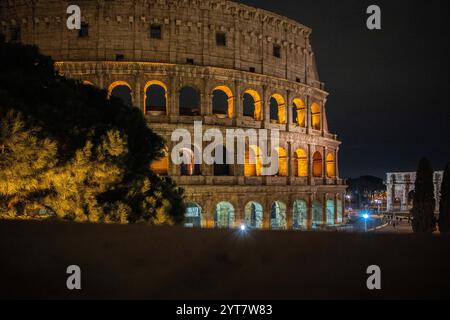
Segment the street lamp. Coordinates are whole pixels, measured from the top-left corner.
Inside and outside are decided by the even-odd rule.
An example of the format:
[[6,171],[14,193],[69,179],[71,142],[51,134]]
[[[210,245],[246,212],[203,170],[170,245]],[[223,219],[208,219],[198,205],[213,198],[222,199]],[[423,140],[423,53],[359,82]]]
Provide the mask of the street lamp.
[[366,213],[364,214],[363,215],[363,216],[365,224],[365,232],[367,232],[367,221],[369,217],[370,216]]

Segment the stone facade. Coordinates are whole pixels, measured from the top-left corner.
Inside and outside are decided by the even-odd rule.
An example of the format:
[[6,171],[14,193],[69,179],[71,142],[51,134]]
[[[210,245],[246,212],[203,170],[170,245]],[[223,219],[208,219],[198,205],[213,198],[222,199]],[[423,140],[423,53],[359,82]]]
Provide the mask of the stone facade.
[[[308,229],[322,225],[340,224],[343,220],[343,197],[346,187],[339,177],[338,155],[340,143],[334,134],[329,133],[326,115],[327,93],[319,79],[310,42],[311,30],[296,22],[275,14],[229,1],[207,0],[118,0],[76,1],[81,9],[84,32],[66,29],[68,1],[54,0],[7,0],[0,3],[0,30],[8,39],[37,45],[44,53],[52,56],[59,71],[66,76],[107,89],[114,95],[115,88],[125,87],[130,90],[132,104],[142,110],[152,128],[166,139],[169,155],[173,145],[170,134],[177,128],[183,127],[193,133],[193,121],[202,121],[204,129],[217,128],[224,132],[227,128],[280,129],[281,147],[286,154],[286,172],[273,176],[261,176],[247,172],[245,165],[233,165],[227,175],[215,176],[213,166],[202,164],[197,175],[186,175],[181,168],[167,161],[167,172],[177,183],[185,188],[187,201],[201,209],[200,225],[207,227],[218,225],[218,204],[225,202],[233,209],[232,227],[243,223],[261,207],[262,227],[267,228],[273,227],[275,210],[284,216],[283,228]],[[198,112],[186,116],[181,109],[181,91],[188,86],[198,94]],[[155,86],[164,89],[164,109],[153,110],[147,98]],[[225,114],[216,113],[213,100],[216,91],[225,92],[228,108]],[[250,99],[253,107],[251,116],[244,112],[245,99]],[[304,153],[305,173],[299,168],[299,155]],[[274,102],[277,114],[274,120],[271,112]],[[250,203],[254,203],[250,214],[246,209]]]
[[[403,213],[407,213],[412,209],[413,199],[413,193],[415,186],[416,172],[398,172],[394,173],[387,173],[387,178],[386,182],[387,188],[387,212]],[[436,205],[436,212],[439,212],[440,192],[444,171],[436,171],[433,175],[434,190]]]

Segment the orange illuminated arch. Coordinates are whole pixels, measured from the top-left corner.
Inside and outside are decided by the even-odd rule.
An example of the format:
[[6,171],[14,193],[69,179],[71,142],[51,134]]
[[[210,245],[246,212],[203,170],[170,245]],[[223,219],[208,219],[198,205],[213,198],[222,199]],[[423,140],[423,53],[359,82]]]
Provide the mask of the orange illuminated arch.
[[319,104],[315,103],[314,102],[311,106],[312,128],[315,130],[321,130],[321,125],[322,127],[321,120],[321,108]]
[[253,98],[254,102],[254,119],[258,121],[260,121],[262,118],[262,103],[261,98],[258,92],[252,89],[247,89],[249,90],[244,91],[244,94],[248,94],[249,95]]
[[295,176],[300,177],[307,177],[308,175],[308,164],[307,153],[302,149],[297,149],[295,153],[295,167],[296,173],[295,171]]
[[278,176],[282,177],[286,177],[288,172],[288,160],[286,150],[283,148],[280,147],[276,149],[276,150],[278,154],[278,166],[279,164],[278,172]]
[[270,99],[274,99],[276,101],[277,107],[278,123],[283,124],[287,123],[286,122],[286,104],[284,99],[282,95],[278,94],[273,94]]
[[168,93],[168,89],[167,85],[163,82],[158,80],[151,80],[146,83],[144,87],[144,113],[148,112],[147,111],[148,106],[147,105],[147,92],[151,86],[158,86],[164,89],[165,100],[166,104],[164,107],[165,107],[165,112],[167,115],[167,109]]
[[262,172],[262,167],[261,150],[258,146],[254,145],[250,145],[249,147],[247,144],[246,148],[245,157],[244,172],[244,176],[248,177],[257,176],[261,176]]
[[112,82],[108,88],[108,98],[110,97],[114,89],[119,86],[124,86],[128,87],[132,92],[132,89],[130,85],[127,82],[119,80],[119,81]]
[[329,178],[333,178],[336,176],[335,171],[335,162],[334,155],[331,153],[329,153],[326,158],[326,165],[327,177]]
[[296,124],[301,127],[306,127],[306,120],[307,116],[306,106],[302,99],[297,98],[293,100],[294,108],[296,112]]
[[320,152],[315,152],[313,156],[313,176],[316,177],[322,177],[323,175],[322,169],[323,165],[322,160],[322,156]]
[[94,86],[94,85],[91,81],[85,80],[81,81],[81,82],[83,85]]
[[234,99],[232,90],[228,87],[224,85],[222,85],[214,88],[213,91],[221,91],[226,94],[227,98],[228,107],[227,110],[227,114],[228,118],[232,118],[233,117],[234,109],[234,103],[233,101]]
[[169,163],[169,158],[167,149],[164,149],[163,153],[164,152],[162,157],[158,159],[153,161],[151,164],[151,170],[155,173],[159,175],[164,176],[168,175]]

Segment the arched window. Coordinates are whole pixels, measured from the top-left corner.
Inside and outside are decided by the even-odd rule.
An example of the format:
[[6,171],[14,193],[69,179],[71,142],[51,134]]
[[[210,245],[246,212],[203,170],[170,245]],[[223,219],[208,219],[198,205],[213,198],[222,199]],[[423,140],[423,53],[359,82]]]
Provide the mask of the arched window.
[[270,119],[272,123],[277,123],[282,124],[286,123],[286,105],[284,100],[282,96],[278,94],[274,94],[270,99]]
[[322,204],[320,201],[316,200],[314,202],[313,200],[312,211],[312,227],[315,228],[316,228],[323,224],[323,209]]
[[293,104],[293,119],[296,124],[301,127],[306,127],[306,124],[307,112],[305,103],[300,99],[296,98],[298,99],[294,99]]
[[286,206],[283,202],[277,201],[276,201],[272,204],[271,213],[271,228],[275,230],[283,229],[287,229],[286,210]]
[[147,82],[144,88],[144,92],[145,112],[150,114],[154,116],[163,115],[167,115],[167,86],[162,82],[155,80]]
[[202,211],[201,207],[196,203],[194,202],[188,202],[186,205],[185,215],[184,226],[190,228],[199,228],[201,227]]
[[164,149],[164,153],[162,157],[153,161],[151,164],[151,170],[155,173],[161,176],[167,176],[168,174],[169,160],[168,151]]
[[307,153],[302,149],[298,149],[295,153],[295,162],[295,176],[298,177],[307,177],[308,175],[308,162]]
[[261,176],[262,172],[262,167],[261,150],[258,146],[254,145],[248,146],[247,144],[246,148],[245,157],[244,171],[244,175],[247,177],[257,176]]
[[194,146],[191,147],[193,148],[189,149],[184,148],[180,150],[180,156],[183,160],[181,165],[180,168],[180,175],[183,176],[197,176],[201,175],[201,168],[200,164],[196,164],[195,161],[195,157]]
[[326,210],[327,224],[329,225],[333,225],[334,223],[334,200],[330,199],[328,199],[326,203]]
[[277,148],[278,158],[278,164],[279,166],[277,175],[281,177],[285,177],[287,176],[288,166],[288,161],[287,154],[284,148]]
[[245,206],[245,225],[250,228],[256,229],[260,229],[263,228],[263,209],[262,205],[257,202],[251,201]]
[[230,228],[234,227],[235,217],[234,211],[234,207],[228,202],[221,202],[216,205],[215,214],[215,227],[220,228]]
[[326,160],[326,164],[327,176],[329,178],[334,178],[335,176],[335,166],[334,155],[331,153],[330,152],[327,156]]
[[322,157],[320,153],[321,152],[315,152],[313,156],[313,176],[316,177],[323,177],[322,168],[323,164],[322,161]]
[[311,120],[312,128],[315,130],[321,130],[321,108],[317,103],[313,103],[311,106]]
[[[221,148],[221,156],[215,152],[217,150],[214,150],[214,155],[215,159],[214,166],[214,176],[229,176],[231,172],[229,163],[228,165],[227,162],[227,156],[228,152],[225,146],[218,146],[218,148]],[[217,159],[220,157],[222,159]],[[231,154],[228,156],[232,156]]]
[[217,86],[213,91],[212,104],[213,110],[213,114],[214,114],[220,117],[225,117],[232,118],[234,110],[233,101],[233,95],[231,89],[225,86]]
[[243,97],[243,115],[246,116],[254,118],[254,120],[260,121],[262,118],[262,104],[260,96],[255,90],[248,90],[244,92]]
[[200,109],[200,96],[198,91],[192,87],[186,86],[181,89],[179,95],[179,114],[183,116],[197,116],[201,114]]
[[121,99],[124,104],[128,106],[132,106],[132,93],[131,86],[127,83],[123,81],[114,81],[108,88],[108,96],[111,97],[115,97]]
[[295,200],[293,206],[293,228],[297,230],[306,230],[308,221],[307,216],[307,205],[306,201],[302,200]]

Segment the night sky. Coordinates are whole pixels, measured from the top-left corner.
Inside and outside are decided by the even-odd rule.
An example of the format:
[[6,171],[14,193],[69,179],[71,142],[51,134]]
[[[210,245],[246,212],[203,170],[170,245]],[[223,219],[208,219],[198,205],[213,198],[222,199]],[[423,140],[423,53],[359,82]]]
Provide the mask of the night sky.
[[[384,178],[387,171],[414,171],[420,158],[427,157],[432,161],[434,169],[442,170],[450,159],[450,98],[449,94],[450,24],[450,13],[448,1],[420,1],[304,0],[240,0],[239,2],[271,11],[291,18],[313,29],[312,42],[320,77],[330,94],[327,104],[327,114],[330,131],[337,134],[342,143],[340,157],[341,177],[356,177],[369,174]],[[382,12],[382,31],[371,31],[366,28],[366,8],[372,4],[380,5]]]

